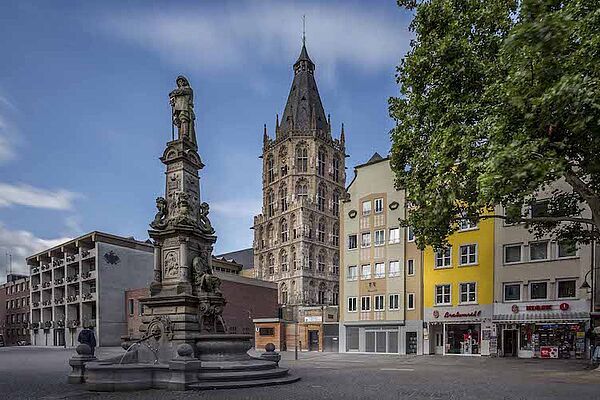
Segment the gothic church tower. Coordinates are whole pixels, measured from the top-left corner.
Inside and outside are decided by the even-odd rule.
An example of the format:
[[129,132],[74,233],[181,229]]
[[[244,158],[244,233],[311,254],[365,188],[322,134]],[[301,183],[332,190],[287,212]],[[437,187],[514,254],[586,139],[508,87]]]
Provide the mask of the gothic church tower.
[[300,56],[293,66],[294,77],[281,121],[277,118],[274,138],[269,137],[265,124],[263,142],[263,203],[262,214],[254,217],[254,264],[257,278],[277,282],[279,287],[279,301],[293,311],[300,305],[337,305],[339,289],[339,256],[340,236],[339,202],[345,192],[345,141],[343,125],[339,139],[332,139],[330,120],[325,114],[314,76],[315,65],[311,60],[303,42]]

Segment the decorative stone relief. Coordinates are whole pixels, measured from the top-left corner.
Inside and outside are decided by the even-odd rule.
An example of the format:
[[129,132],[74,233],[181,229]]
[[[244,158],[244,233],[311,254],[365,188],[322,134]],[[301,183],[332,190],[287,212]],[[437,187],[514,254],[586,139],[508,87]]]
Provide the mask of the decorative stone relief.
[[179,260],[179,256],[178,251],[174,250],[170,250],[165,253],[164,261],[163,266],[164,264],[164,274],[163,274],[165,278],[175,278],[179,277],[179,267],[180,269]]

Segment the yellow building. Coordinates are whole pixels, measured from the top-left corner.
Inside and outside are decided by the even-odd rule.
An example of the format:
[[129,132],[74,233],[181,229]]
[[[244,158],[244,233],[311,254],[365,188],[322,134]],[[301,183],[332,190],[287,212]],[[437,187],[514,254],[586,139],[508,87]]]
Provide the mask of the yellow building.
[[[496,336],[491,322],[493,313],[494,255],[494,218],[483,220],[475,226],[467,221],[462,221],[457,232],[450,236],[448,248],[442,250],[426,249],[423,254],[423,262],[424,318],[427,328],[424,333],[424,348],[432,354],[488,355],[496,352]],[[411,235],[407,235],[407,241],[411,239]]]

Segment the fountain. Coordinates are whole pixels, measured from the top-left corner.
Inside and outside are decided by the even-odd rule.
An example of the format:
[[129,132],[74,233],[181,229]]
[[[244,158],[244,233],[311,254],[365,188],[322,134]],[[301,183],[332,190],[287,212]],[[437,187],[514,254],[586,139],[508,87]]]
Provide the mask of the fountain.
[[217,237],[208,216],[209,204],[200,201],[199,172],[204,166],[197,151],[193,102],[193,91],[186,77],[180,76],[176,79],[177,87],[169,95],[172,112],[172,140],[168,142],[160,160],[166,167],[165,197],[156,198],[157,213],[150,225],[149,234],[154,244],[154,278],[150,285],[150,297],[139,300],[144,310],[139,337],[127,338],[123,341],[124,354],[105,360],[99,360],[89,356],[87,346],[78,346],[72,365],[74,370],[69,379],[73,383],[82,383],[91,391],[112,391],[166,388],[178,390],[248,387],[291,383],[300,379],[291,375],[287,368],[279,367],[279,357],[270,346],[263,358],[249,356],[252,335],[228,334],[222,314],[227,302],[220,289],[221,281],[212,272],[212,250]]

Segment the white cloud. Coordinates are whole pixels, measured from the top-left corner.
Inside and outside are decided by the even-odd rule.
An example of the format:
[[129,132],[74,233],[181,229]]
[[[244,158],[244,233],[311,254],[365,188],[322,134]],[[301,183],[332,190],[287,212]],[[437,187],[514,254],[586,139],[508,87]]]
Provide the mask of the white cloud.
[[16,107],[6,98],[0,95],[0,163],[6,162],[15,158],[15,141],[18,135],[17,128],[9,121],[8,114],[11,112],[16,112]]
[[12,272],[17,273],[28,273],[25,263],[25,258],[38,252],[72,239],[67,237],[52,239],[44,239],[36,237],[33,233],[23,230],[9,230],[0,221],[0,267],[0,281],[5,281],[6,272],[5,252],[12,254]]
[[37,208],[41,208],[61,210],[70,210],[73,206],[73,200],[81,195],[62,189],[53,191],[36,188],[25,184],[14,185],[0,182],[0,207],[5,207],[14,205],[27,206]]
[[397,8],[398,16],[384,11],[350,5],[314,4],[310,5],[275,2],[253,2],[230,7],[215,7],[211,9],[190,7],[173,11],[141,12],[108,16],[101,20],[100,29],[108,34],[131,42],[156,52],[166,61],[179,67],[215,72],[228,72],[232,69],[249,69],[259,59],[263,59],[262,65],[283,56],[289,59],[298,55],[301,40],[301,16],[305,14],[307,19],[307,45],[312,58],[327,72],[333,70],[336,64],[346,63],[368,71],[393,68],[408,47],[411,35],[406,24],[399,23],[401,9]]

